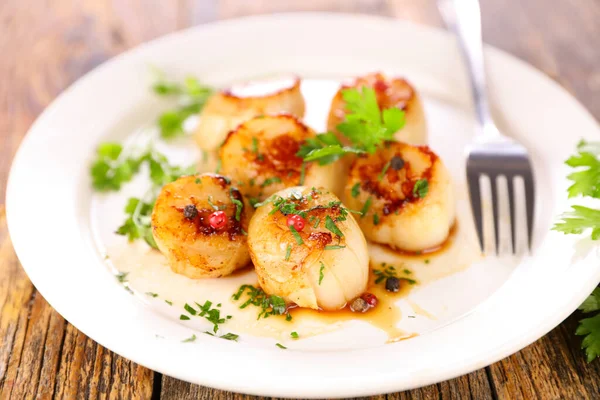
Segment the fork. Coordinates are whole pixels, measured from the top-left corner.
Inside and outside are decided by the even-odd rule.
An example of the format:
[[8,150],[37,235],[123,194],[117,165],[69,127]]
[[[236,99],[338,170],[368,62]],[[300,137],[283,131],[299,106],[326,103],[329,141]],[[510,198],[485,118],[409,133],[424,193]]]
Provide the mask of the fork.
[[505,176],[507,182],[512,252],[516,255],[515,186],[515,177],[522,177],[524,185],[527,221],[527,242],[530,252],[532,243],[535,197],[535,187],[532,163],[525,147],[500,133],[492,118],[487,94],[482,42],[480,9],[478,0],[438,0],[438,7],[447,27],[455,33],[467,65],[468,75],[471,85],[478,125],[478,131],[471,145],[467,147],[467,160],[466,169],[470,200],[481,250],[484,253],[484,238],[480,180],[481,176],[487,176],[490,182],[496,253],[500,253],[498,177]]

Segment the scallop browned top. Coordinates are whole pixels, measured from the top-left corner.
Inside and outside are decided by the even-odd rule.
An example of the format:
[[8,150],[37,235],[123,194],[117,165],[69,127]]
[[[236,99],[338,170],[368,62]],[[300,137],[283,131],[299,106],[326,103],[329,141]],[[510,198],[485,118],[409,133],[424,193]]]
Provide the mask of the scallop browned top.
[[[385,146],[373,154],[359,156],[352,164],[350,174],[353,181],[360,182],[360,188],[381,201],[385,203],[383,207],[383,214],[387,216],[411,202],[419,201],[420,197],[414,193],[415,184],[422,179],[430,179],[432,172],[432,168],[438,157],[426,146],[411,146],[398,142],[386,142]],[[400,169],[394,169],[392,159],[398,156],[402,161]],[[408,152],[409,148],[417,150]]]
[[[312,188],[309,192],[301,196],[285,198],[275,198],[273,203],[278,210],[273,213],[273,223],[287,230],[289,229],[287,220],[290,215],[296,214],[302,216],[306,222],[305,227],[299,234],[303,241],[312,251],[324,249],[328,245],[343,245],[345,241],[344,237],[340,237],[327,229],[325,224],[328,216],[332,221],[337,222],[344,221],[347,217],[348,211],[345,209],[340,201],[331,201],[323,204],[319,200],[323,189]],[[293,212],[289,211],[293,208]]]
[[[237,129],[229,133],[221,149],[220,155],[223,163],[223,172],[229,175],[234,179],[239,179],[243,176],[244,180],[249,179],[248,184],[241,189],[252,195],[257,195],[261,188],[280,183],[284,186],[294,186],[300,184],[302,174],[308,172],[310,164],[303,165],[303,160],[296,155],[305,140],[316,135],[313,131],[291,115],[278,115],[257,117],[240,125]],[[250,190],[252,186],[255,190]]]
[[377,97],[377,101],[380,109],[384,109],[396,107],[406,111],[415,94],[413,87],[404,78],[388,78],[380,73],[373,73],[356,79],[352,84],[343,85],[338,91],[332,101],[328,122],[328,130],[335,131],[338,124],[344,121],[346,113],[345,107],[345,103],[342,96],[342,90],[350,88],[370,87],[374,89]]
[[[185,180],[184,185],[172,188],[168,185],[164,187],[160,200],[171,206],[179,214],[178,221],[172,221],[170,225],[184,233],[191,234],[190,238],[196,235],[210,236],[214,235],[227,236],[232,242],[244,234],[242,223],[247,212],[242,195],[238,189],[233,187],[228,179],[222,176],[214,174],[210,176],[211,181],[222,188],[224,192],[228,193],[228,202],[209,196],[201,195],[202,183],[200,179],[192,176],[179,179]],[[225,226],[217,229],[210,225],[209,218],[216,211],[223,211],[227,217]],[[240,218],[236,219],[237,208],[241,206]],[[193,190],[186,190],[185,186],[194,186]],[[182,193],[191,193],[183,197]],[[238,201],[236,205],[233,200]]]

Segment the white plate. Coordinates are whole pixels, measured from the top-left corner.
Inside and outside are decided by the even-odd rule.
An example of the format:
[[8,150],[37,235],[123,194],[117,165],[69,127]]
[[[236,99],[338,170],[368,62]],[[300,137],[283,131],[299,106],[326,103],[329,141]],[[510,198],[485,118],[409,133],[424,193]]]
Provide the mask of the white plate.
[[7,202],[9,228],[17,254],[33,283],[54,308],[76,327],[102,345],[149,368],[188,381],[217,388],[260,395],[299,397],[345,397],[399,391],[447,379],[481,368],[523,348],[553,328],[578,306],[599,280],[598,256],[589,242],[548,231],[554,217],[567,208],[564,161],[580,138],[598,139],[598,124],[568,93],[533,68],[495,49],[486,50],[496,114],[509,132],[531,149],[536,170],[538,193],[535,250],[531,258],[482,261],[457,274],[422,288],[441,317],[418,337],[388,345],[360,337],[356,330],[336,337],[337,346],[291,343],[285,352],[269,342],[244,337],[237,343],[200,335],[195,343],[181,343],[181,339],[190,336],[191,328],[161,314],[117,284],[102,259],[96,225],[101,224],[90,187],[88,168],[96,144],[109,139],[122,140],[138,126],[151,122],[162,105],[148,92],[147,65],[156,65],[173,74],[193,73],[204,81],[216,85],[283,72],[298,73],[319,87],[319,79],[334,79],[379,70],[402,74],[412,80],[424,97],[431,130],[431,144],[451,166],[459,187],[464,182],[461,171],[462,148],[473,128],[468,87],[455,43],[446,33],[393,20],[362,16],[315,14],[298,14],[254,17],[208,25],[177,33],[141,46],[97,68],[62,94],[33,125],[15,159],[9,180]]

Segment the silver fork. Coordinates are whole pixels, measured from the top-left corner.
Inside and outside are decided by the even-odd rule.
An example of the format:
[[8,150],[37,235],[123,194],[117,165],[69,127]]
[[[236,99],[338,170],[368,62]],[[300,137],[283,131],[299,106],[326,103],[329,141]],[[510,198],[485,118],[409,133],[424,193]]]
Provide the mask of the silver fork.
[[507,181],[512,251],[516,254],[515,187],[515,177],[521,177],[524,182],[527,222],[527,241],[530,251],[532,242],[535,193],[533,170],[527,150],[520,144],[500,133],[492,118],[487,95],[482,43],[480,10],[478,0],[438,0],[438,8],[449,29],[455,33],[461,48],[466,63],[473,94],[476,114],[480,126],[473,142],[467,149],[467,177],[470,199],[481,249],[484,252],[484,239],[480,181],[481,176],[489,177],[491,190],[496,252],[499,253],[499,216],[498,177],[505,176]]

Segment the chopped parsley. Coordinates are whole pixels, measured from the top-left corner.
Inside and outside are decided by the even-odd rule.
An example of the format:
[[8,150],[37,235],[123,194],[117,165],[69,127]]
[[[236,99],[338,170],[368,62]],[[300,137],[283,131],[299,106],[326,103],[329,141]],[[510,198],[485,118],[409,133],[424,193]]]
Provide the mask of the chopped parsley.
[[183,344],[184,343],[194,342],[197,338],[195,334],[192,335],[192,336],[186,339],[182,340]]
[[190,320],[190,317],[186,315],[182,314],[181,314],[179,319],[182,320]]
[[390,166],[391,162],[392,161],[388,161],[384,166],[378,177],[378,180],[381,181],[382,181],[385,176],[386,173]]
[[233,196],[233,188],[230,188],[230,198],[231,202],[236,206],[235,220],[240,221],[241,215],[242,210],[244,206],[242,202]]
[[259,154],[258,144],[258,140],[256,137],[252,137],[252,151],[255,155],[258,161],[263,161],[264,158],[262,154],[260,152]]
[[299,338],[299,334],[298,333],[294,331],[295,332],[291,332],[290,335],[292,338],[297,339]]
[[378,225],[380,221],[379,219],[379,215],[378,214],[374,214],[373,217],[373,223],[374,225]]
[[278,177],[269,177],[259,186],[262,188],[264,188],[271,185],[275,183],[281,183],[281,179]]
[[289,228],[297,244],[300,245],[304,244],[304,243],[302,238],[298,232],[294,227],[295,226],[290,225]]
[[292,249],[292,246],[288,244],[286,249],[285,260],[286,261],[288,261],[290,257]]
[[[395,278],[403,280],[412,285],[416,283],[416,281],[412,279],[405,277],[399,277],[394,266],[388,265],[386,267],[385,263],[381,265],[384,268],[379,270],[377,269],[373,269],[373,273],[376,277],[375,284],[378,284],[385,281],[388,278]],[[408,275],[406,272],[407,271],[405,268],[404,273]]]
[[340,237],[343,237],[344,235],[341,231],[337,226],[331,217],[328,215],[327,217],[326,215],[325,228],[327,229],[336,235]]
[[163,300],[166,301],[164,302],[171,306],[173,305],[173,302],[169,300],[165,300],[167,299]]
[[222,339],[234,341],[237,341],[239,337],[239,335],[231,333],[228,333],[219,337]]
[[321,260],[320,264],[321,266],[319,272],[319,279],[318,283],[320,286],[324,277],[324,272],[325,266]]
[[346,247],[347,246],[341,245],[326,245],[324,249],[327,250],[331,250],[342,249]]
[[157,293],[149,292],[144,293],[149,296],[154,298],[158,297],[158,294]]
[[367,213],[371,205],[372,199],[372,198],[373,197],[369,196],[360,212],[361,214],[361,218],[363,218]]
[[318,217],[316,217],[314,223],[313,228],[315,228],[315,229],[319,226],[321,219]]
[[353,198],[356,198],[360,193],[360,186],[361,186],[360,182],[359,182],[354,185],[353,186],[351,190],[351,194]]
[[282,349],[286,349],[288,348],[279,343],[276,343],[276,346]]
[[197,312],[193,307],[186,303],[184,306],[184,309],[190,314],[194,316],[198,313]]
[[242,310],[250,305],[253,305],[262,309],[258,315],[257,320],[263,318],[267,318],[272,315],[282,315],[286,314],[286,320],[291,320],[291,315],[287,310],[285,302],[280,296],[272,295],[268,295],[260,288],[250,285],[242,285],[232,297],[234,301],[239,301],[244,294],[248,297],[245,302],[238,307]]
[[300,174],[299,185],[303,185],[305,180],[305,176],[306,170],[305,172],[306,167],[306,163],[304,161],[301,166],[301,170]]
[[115,275],[118,281],[118,282],[123,283],[127,282],[127,274],[128,276],[129,272],[119,272],[119,273]]
[[427,195],[429,188],[428,180],[426,179],[420,179],[414,184],[412,193],[415,197],[419,198],[423,198]]
[[198,316],[203,317],[209,322],[213,324],[213,332],[215,333],[219,330],[219,325],[226,322],[226,319],[230,319],[232,317],[228,316],[225,318],[221,318],[220,310],[216,308],[212,308],[212,302],[208,300],[202,305],[196,302],[195,304],[200,308],[199,311]]

